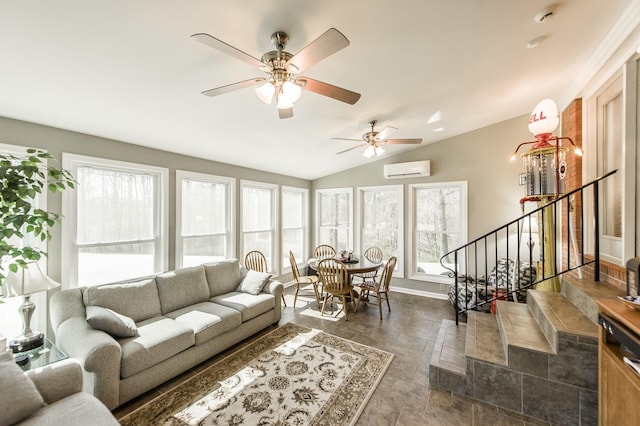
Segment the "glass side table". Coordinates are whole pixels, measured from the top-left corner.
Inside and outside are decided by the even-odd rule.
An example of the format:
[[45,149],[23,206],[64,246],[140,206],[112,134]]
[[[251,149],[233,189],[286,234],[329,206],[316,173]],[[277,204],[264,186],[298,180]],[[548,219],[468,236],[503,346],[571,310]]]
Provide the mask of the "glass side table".
[[69,357],[46,337],[42,346],[27,351],[14,353],[14,358],[21,368],[25,371],[45,366],[64,359]]

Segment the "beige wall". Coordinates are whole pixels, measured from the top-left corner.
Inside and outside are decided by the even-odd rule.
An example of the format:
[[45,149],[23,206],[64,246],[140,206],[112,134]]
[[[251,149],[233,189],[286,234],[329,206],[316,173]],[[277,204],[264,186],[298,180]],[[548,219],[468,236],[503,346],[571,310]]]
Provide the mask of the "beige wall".
[[[426,182],[468,181],[469,240],[477,237],[518,216],[520,211],[518,201],[523,195],[516,178],[521,171],[521,162],[508,163],[509,157],[517,145],[532,138],[527,129],[527,115],[516,118],[391,157],[387,157],[350,170],[325,177],[311,182],[304,180],[152,149],[112,140],[11,119],[0,117],[0,143],[19,145],[46,149],[57,159],[61,159],[63,152],[166,167],[170,170],[169,236],[170,240],[169,261],[170,268],[174,267],[175,219],[175,171],[178,169],[312,189],[310,194],[312,218],[310,233],[311,239],[310,250],[314,245],[315,225],[313,221],[314,203],[314,189],[351,186],[395,185],[403,184],[405,188],[405,203],[408,199],[408,184]],[[431,176],[426,178],[385,180],[383,176],[383,164],[421,160],[431,160]],[[53,228],[53,237],[49,245],[49,274],[55,279],[60,280],[61,250],[61,226]],[[443,288],[439,285],[404,279],[395,284],[411,289],[440,292]],[[61,195],[49,193],[48,208],[58,213],[61,209]],[[408,230],[405,228],[405,252],[408,253]],[[408,212],[405,208],[405,223],[408,223]],[[237,239],[241,233],[236,232]],[[405,277],[408,272],[405,266]]]
[[[62,152],[158,166],[168,168],[170,173],[169,186],[169,269],[173,269],[175,262],[175,173],[177,169],[237,178],[235,194],[239,193],[240,179],[244,179],[310,189],[310,181],[202,159],[172,153],[93,136],[6,118],[0,117],[0,143],[10,144],[45,149],[58,160],[57,167],[61,166]],[[56,225],[52,230],[52,239],[49,243],[48,272],[51,277],[59,281],[61,277],[61,225]],[[48,211],[61,212],[61,194],[48,194]],[[240,232],[236,230],[236,249],[238,248]],[[236,211],[239,212],[239,197],[236,197]],[[236,226],[240,224],[239,218],[236,218]],[[179,147],[179,140],[175,144]]]
[[[502,122],[391,157],[387,157],[360,167],[312,181],[312,190],[337,187],[351,187],[356,188],[360,186],[396,185],[403,184],[405,205],[408,206],[408,184],[460,181],[468,181],[468,236],[470,241],[520,216],[519,200],[523,195],[523,188],[518,185],[518,175],[522,170],[521,160],[509,162],[510,157],[519,143],[534,139],[527,129],[528,115]],[[386,164],[419,160],[431,160],[431,176],[422,178],[384,180],[382,165]],[[444,290],[443,286],[436,284],[404,279],[394,280],[394,284],[408,289],[440,292]],[[409,253],[409,231],[406,226],[404,231],[405,247],[405,254]],[[405,255],[404,275],[408,276],[407,262],[409,257]],[[405,207],[405,225],[409,225],[409,212]],[[312,194],[312,203],[316,197]],[[312,227],[312,236],[316,234]]]

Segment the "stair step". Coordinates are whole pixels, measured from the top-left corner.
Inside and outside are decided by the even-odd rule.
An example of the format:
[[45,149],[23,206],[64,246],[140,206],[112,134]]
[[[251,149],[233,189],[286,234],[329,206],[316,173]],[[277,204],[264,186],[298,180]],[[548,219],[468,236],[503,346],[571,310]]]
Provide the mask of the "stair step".
[[571,340],[578,340],[588,343],[597,344],[598,338],[598,329],[595,323],[589,318],[566,297],[563,294],[543,291],[529,290],[527,300],[527,305],[536,319],[541,329],[554,351],[557,352],[559,339]]
[[615,298],[626,295],[626,291],[604,281],[598,282],[591,280],[575,278],[566,274],[562,277],[561,284],[561,292],[582,312],[594,323],[597,324],[598,312],[598,307],[595,301],[597,299]]
[[502,341],[504,348],[505,354],[510,355],[510,348],[515,347],[550,354],[555,353],[545,335],[541,330],[536,319],[530,310],[527,304],[502,301],[497,301],[497,309],[498,325],[502,335]]
[[467,362],[465,356],[465,340],[468,325],[463,323],[456,326],[455,321],[443,319],[432,355],[430,365],[462,375],[466,375]]
[[499,365],[507,366],[507,360],[502,346],[500,333],[497,321],[495,316],[485,313],[473,311],[469,311],[467,318],[467,327],[465,353],[467,357]]

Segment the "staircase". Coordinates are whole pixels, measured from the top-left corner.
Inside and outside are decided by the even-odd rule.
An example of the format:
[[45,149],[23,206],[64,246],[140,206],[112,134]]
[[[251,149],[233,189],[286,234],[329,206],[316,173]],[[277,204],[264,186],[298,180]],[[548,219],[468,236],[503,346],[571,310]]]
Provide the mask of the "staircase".
[[456,325],[455,321],[443,320],[432,356],[429,369],[431,386],[467,396],[556,425],[598,425],[598,338],[596,298],[615,298],[625,292],[607,283],[563,277],[561,281],[561,294],[528,289],[527,303],[516,303],[498,300],[496,306],[496,315],[471,310],[467,312],[467,322]]

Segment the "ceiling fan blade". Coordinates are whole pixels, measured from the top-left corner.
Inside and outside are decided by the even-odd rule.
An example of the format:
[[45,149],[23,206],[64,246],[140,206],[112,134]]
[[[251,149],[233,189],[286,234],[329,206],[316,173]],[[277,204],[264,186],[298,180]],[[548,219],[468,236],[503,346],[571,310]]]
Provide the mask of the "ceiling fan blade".
[[279,118],[282,119],[290,118],[293,117],[293,109],[292,107],[290,108],[282,109],[278,109]]
[[397,128],[389,126],[384,127],[380,132],[379,131],[375,138],[376,140],[381,141],[387,138],[388,135],[394,131],[398,129]]
[[323,95],[353,105],[360,99],[361,95],[358,93],[323,82],[306,77],[300,77],[295,80],[300,84],[303,89]]
[[264,67],[265,65],[262,61],[220,40],[206,33],[195,33],[191,37],[200,42],[219,51],[220,51],[256,67]]
[[306,69],[325,58],[333,54],[349,45],[349,41],[341,32],[334,28],[331,28],[311,42],[286,62],[286,68],[292,65],[298,70],[291,70],[291,72],[296,73],[300,72]]
[[257,77],[254,78],[238,82],[208,90],[202,92],[202,94],[211,97],[216,96],[230,92],[236,90],[247,87],[256,85],[265,81],[265,77]]
[[335,154],[340,154],[357,149],[367,145],[369,144],[365,143],[364,143],[351,148],[349,148],[345,150],[338,152]]
[[387,144],[418,144],[422,143],[422,139],[420,138],[416,138],[412,139],[388,139],[384,142]]
[[333,140],[343,140],[347,141],[362,142],[362,139],[343,138],[330,138]]

